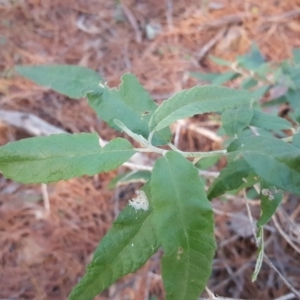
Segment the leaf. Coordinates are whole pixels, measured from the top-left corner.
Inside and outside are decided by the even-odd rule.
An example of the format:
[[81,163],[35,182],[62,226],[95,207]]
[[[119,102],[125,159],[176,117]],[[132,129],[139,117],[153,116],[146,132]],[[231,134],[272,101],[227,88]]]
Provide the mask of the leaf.
[[300,64],[296,65],[298,66],[291,66],[290,69],[290,74],[291,78],[295,85],[298,90],[300,89]]
[[251,186],[255,184],[258,179],[253,171],[247,162],[243,158],[235,161],[229,162],[227,166],[221,170],[220,174],[216,180],[213,183],[209,189],[208,194],[208,199],[211,200],[223,194],[227,191],[238,189]]
[[[112,227],[101,241],[96,250],[92,262],[88,265],[86,273],[77,286],[72,291],[68,300],[91,300],[118,279],[127,274],[134,272],[144,264],[157,250],[159,246],[153,226],[153,212],[151,208],[147,211],[140,210],[136,211],[131,206],[127,206],[120,214]],[[143,189],[150,199],[149,189],[144,187]]]
[[294,90],[299,90],[300,88],[300,66],[299,64],[295,65],[292,65],[286,61],[283,61],[281,64],[281,68],[283,77],[281,81],[288,87]]
[[289,115],[292,119],[293,117],[293,121],[299,124],[300,122],[300,107],[298,108],[296,108],[293,113],[290,113]]
[[282,200],[283,195],[282,191],[275,189],[277,188],[271,187],[267,184],[263,182],[261,182],[261,189],[260,194],[261,204],[260,202],[261,210],[261,215],[257,223],[257,227],[263,226],[271,219],[273,215],[276,211]]
[[197,169],[181,155],[175,152],[171,151],[156,161],[152,174],[150,182],[154,215],[153,216],[153,223],[155,227],[157,237],[164,250],[164,255],[162,259],[162,276],[165,288],[167,300],[197,299],[205,287],[211,273],[212,267],[212,263],[215,251],[213,212],[209,202],[206,197],[204,186],[199,178]]
[[249,125],[253,116],[253,110],[247,107],[238,107],[240,108],[225,110],[222,114],[222,125],[225,131],[229,136],[233,136],[242,130]]
[[195,168],[196,167],[199,169],[205,170],[215,165],[221,157],[221,155],[216,155],[214,156],[207,157],[203,157],[195,164]]
[[146,171],[143,170],[139,171],[132,171],[121,174],[117,176],[112,180],[110,182],[108,187],[110,188],[108,189],[113,189],[118,186],[125,185],[132,183],[140,182],[144,183],[149,180],[151,176],[151,172],[150,171]]
[[241,84],[240,86],[242,89],[246,89],[246,90],[250,89],[258,84],[258,81],[254,79],[251,77],[244,79]]
[[[273,73],[277,72],[276,71],[272,65],[271,63],[264,63],[260,65],[255,71],[256,76],[260,79],[264,79],[263,80],[267,79],[267,75]],[[274,76],[276,76],[275,74]]]
[[207,73],[191,72],[190,74],[194,77],[201,80],[206,81],[212,84],[217,85],[221,85],[228,81],[235,79],[241,75],[237,73],[232,71],[227,71],[229,72],[219,73]]
[[300,108],[300,91],[298,90],[288,89],[287,93],[285,95],[286,100],[287,100],[293,109],[295,110],[299,108]]
[[214,56],[212,55],[209,56],[210,60],[211,60],[218,65],[223,66],[231,67],[232,63],[228,61],[222,59]]
[[237,157],[244,158],[249,165],[257,175],[263,179],[268,185],[300,195],[300,149],[279,139],[273,137],[259,136],[255,136],[256,137],[241,138],[234,141],[230,144],[227,150]]
[[261,269],[263,261],[264,253],[264,236],[263,227],[259,227],[257,234],[257,239],[259,243],[257,261],[256,259],[255,269],[252,275],[252,282],[256,281],[258,275]]
[[300,132],[297,133],[293,135],[293,139],[292,142],[293,146],[298,147],[296,148],[300,149]]
[[38,137],[30,138],[7,144],[7,145],[0,147],[0,169],[6,177],[22,183],[46,183],[86,175],[91,176],[101,172],[106,172],[114,169],[126,162],[135,152],[131,144],[126,140],[121,138],[117,138],[109,142],[105,147],[101,148],[99,144],[99,136],[95,133],[84,133],[80,134],[64,134],[52,135],[45,137]]
[[265,113],[261,111],[255,110],[254,109],[254,114],[252,120],[251,119],[250,125],[256,127],[268,130],[274,130],[272,131],[279,130],[283,130],[290,129],[292,128],[292,124],[288,121],[284,119],[277,116]]
[[210,83],[212,82],[222,74],[223,73],[206,73],[194,72],[190,72],[190,75],[195,78],[201,80],[206,81]]
[[87,93],[97,90],[99,87],[99,83],[103,81],[103,78],[96,72],[90,69],[78,66],[70,65],[36,65],[34,66],[16,66],[16,71],[21,75],[40,85],[50,88],[62,94],[74,99],[85,97]]
[[295,48],[297,49],[293,49],[293,57],[294,63],[295,63],[299,64],[300,62],[300,48]]
[[[148,125],[150,118],[157,107],[156,103],[152,99],[149,94],[138,81],[134,75],[130,74],[126,74],[122,76],[122,81],[119,89],[111,88],[104,86],[102,87],[101,91],[88,94],[89,105],[95,110],[99,117],[109,124],[113,128],[117,130],[121,130],[114,122],[115,118],[119,120],[128,128],[133,132],[142,136],[147,139],[149,134],[149,130]],[[168,127],[155,134],[152,142],[156,145],[160,145],[167,144],[171,138],[171,133]]]
[[255,128],[257,129],[255,131],[251,130],[253,129],[247,128],[237,134],[237,138],[241,138],[259,135],[263,136],[272,137],[274,136],[272,132],[259,128]]
[[238,57],[237,60],[238,64],[242,67],[249,70],[255,70],[259,68],[265,61],[264,58],[260,52],[259,49],[255,43],[253,43],[251,47],[251,49],[249,53],[243,56]]
[[244,90],[236,90],[225,87],[211,86],[197,86],[195,87],[178,93],[163,102],[153,114],[149,124],[151,131],[157,131],[168,126],[179,119],[190,117],[194,115],[210,112],[221,112],[225,110],[249,104],[252,98],[252,93]]
[[270,90],[271,86],[272,85],[264,85],[251,92],[253,93],[253,97],[255,101],[258,101]]
[[279,97],[278,97],[263,103],[260,103],[260,106],[263,107],[269,107],[273,108],[275,106],[280,106],[282,104],[286,103],[287,101],[286,97],[283,95]]

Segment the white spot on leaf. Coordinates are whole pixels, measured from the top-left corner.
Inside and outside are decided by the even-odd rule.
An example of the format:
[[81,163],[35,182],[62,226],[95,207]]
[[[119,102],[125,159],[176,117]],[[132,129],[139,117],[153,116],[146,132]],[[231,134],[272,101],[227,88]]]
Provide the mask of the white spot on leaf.
[[141,209],[145,211],[147,211],[149,208],[149,202],[147,197],[144,191],[137,191],[137,197],[129,200],[129,205],[133,207],[136,211]]
[[268,201],[269,200],[271,201],[275,199],[274,193],[275,194],[276,194],[280,191],[276,189],[276,187],[273,188],[269,189],[262,189],[261,193],[266,197],[268,197]]
[[268,199],[271,201],[274,200],[275,196],[274,198],[274,195],[269,195]]
[[268,196],[269,194],[269,190],[267,189],[262,189],[262,193],[264,196]]

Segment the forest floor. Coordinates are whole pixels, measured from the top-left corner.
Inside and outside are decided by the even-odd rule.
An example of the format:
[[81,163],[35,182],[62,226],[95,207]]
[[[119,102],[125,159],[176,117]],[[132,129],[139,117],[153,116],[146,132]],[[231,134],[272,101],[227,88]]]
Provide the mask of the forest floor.
[[[41,134],[40,128],[32,128],[29,116],[34,115],[60,129],[71,133],[96,131],[104,140],[119,135],[98,119],[85,100],[72,100],[34,84],[14,74],[13,69],[16,64],[74,64],[89,67],[101,73],[110,86],[119,86],[121,75],[127,72],[134,73],[158,103],[170,97],[173,93],[196,85],[197,81],[188,75],[190,71],[209,72],[223,71],[207,58],[211,54],[231,61],[248,50],[255,41],[268,61],[278,61],[290,57],[293,48],[300,47],[300,0],[233,0],[200,1],[196,0],[125,0],[121,1],[85,0],[0,0],[0,111],[9,110],[27,113],[27,117],[21,125],[16,120],[0,121],[0,145],[23,138]],[[139,186],[132,184],[112,190],[108,189],[109,182],[117,175],[129,169],[122,167],[118,171],[46,185],[22,185],[0,177],[0,299],[65,300],[72,288],[82,276],[100,239],[104,236],[119,212]],[[214,200],[216,235],[218,246],[209,287],[215,294],[236,299],[296,299],[280,277],[264,263],[257,282],[251,283],[251,275],[254,269],[257,249],[254,243],[245,205],[241,196],[237,195],[224,201]],[[268,226],[265,251],[272,262],[295,288],[300,290],[300,257],[299,248],[290,247],[288,219],[299,229],[300,210],[295,197],[290,196],[285,199],[282,208]],[[150,259],[139,271],[120,280],[95,299],[125,300],[164,299],[159,266],[160,251]],[[206,116],[189,119],[179,128],[179,149],[193,151],[207,151],[222,148],[222,140],[215,133],[220,125]],[[259,214],[258,201],[253,201],[252,209],[254,216]],[[217,171],[225,162],[220,162],[213,171]]]

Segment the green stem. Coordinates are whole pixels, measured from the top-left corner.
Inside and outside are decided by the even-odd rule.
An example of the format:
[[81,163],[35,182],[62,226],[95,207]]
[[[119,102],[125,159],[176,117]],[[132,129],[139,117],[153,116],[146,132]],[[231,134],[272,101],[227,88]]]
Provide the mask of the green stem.
[[[158,153],[163,155],[169,150],[166,150],[156,147],[151,144],[151,142],[154,132],[151,132],[149,136],[148,141],[140,135],[134,133],[128,128],[120,121],[115,119],[114,121],[116,125],[130,136],[141,144],[145,148],[135,148],[134,150],[138,152],[151,152]],[[209,157],[219,155],[226,155],[227,151],[225,150],[221,150],[206,152],[185,152],[180,150],[176,148],[173,144],[169,143],[169,147],[173,150],[181,154],[186,158],[190,157],[197,158]]]
[[168,146],[173,150],[181,154],[185,157],[201,158],[205,157],[209,157],[219,155],[225,155],[227,154],[227,150],[221,150],[205,152],[186,152],[182,151],[177,148],[171,143],[169,143]]

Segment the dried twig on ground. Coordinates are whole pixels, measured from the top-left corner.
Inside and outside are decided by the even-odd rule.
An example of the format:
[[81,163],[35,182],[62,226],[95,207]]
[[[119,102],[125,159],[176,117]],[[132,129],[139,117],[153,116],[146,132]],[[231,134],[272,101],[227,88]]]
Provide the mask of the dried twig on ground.
[[0,110],[0,120],[6,123],[19,128],[23,129],[29,133],[36,136],[43,135],[66,133],[64,130],[50,124],[46,122],[40,118],[32,114],[15,111],[4,110]]

